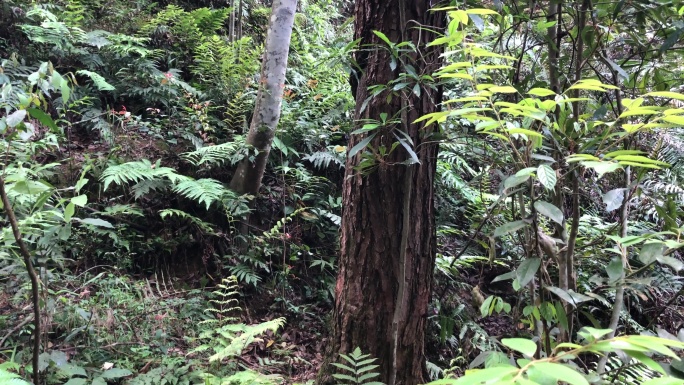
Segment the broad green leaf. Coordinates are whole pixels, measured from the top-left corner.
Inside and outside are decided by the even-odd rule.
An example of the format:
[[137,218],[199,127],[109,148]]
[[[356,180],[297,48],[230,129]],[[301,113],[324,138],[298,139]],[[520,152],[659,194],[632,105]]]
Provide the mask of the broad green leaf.
[[517,172],[513,175],[518,176],[531,175],[538,170],[534,167],[528,167],[523,169],[522,169]]
[[516,278],[516,271],[512,271],[498,276],[494,278],[491,282],[492,283]]
[[530,178],[530,174],[524,174],[522,175],[513,175],[508,177],[504,182],[504,188],[506,189],[510,189],[519,185],[525,182]]
[[511,128],[513,129],[509,129],[506,131],[510,134],[524,134],[528,136],[537,137],[543,137],[543,135],[542,134],[532,130],[521,128]]
[[671,123],[681,126],[684,126],[684,116],[674,115],[669,115],[661,118],[661,120]]
[[371,31],[377,36],[384,42],[389,46],[390,46],[394,45],[392,43],[385,34],[379,31],[375,30]]
[[588,336],[592,337],[595,340],[597,340],[604,336],[609,334],[613,330],[609,329],[599,329],[591,327],[586,326],[582,328],[578,334],[583,335],[585,335],[585,339]]
[[536,201],[534,204],[534,208],[541,214],[546,217],[561,225],[563,224],[564,216],[561,210],[554,205],[548,202],[542,201]]
[[655,92],[651,92],[644,94],[644,96],[659,97],[673,99],[680,100],[684,101],[684,94],[674,92],[666,91],[657,91]]
[[526,356],[531,357],[534,355],[537,350],[537,344],[531,340],[520,338],[506,338],[501,340],[501,343],[511,349],[521,353]]
[[546,289],[555,294],[560,298],[566,302],[576,307],[576,305],[580,303],[589,301],[594,298],[578,293],[571,290],[564,290],[560,288],[552,286],[547,286]]
[[510,86],[494,86],[490,88],[487,90],[494,93],[514,93],[519,92],[514,87]]
[[42,124],[47,127],[51,129],[51,131],[56,133],[59,132],[59,129],[52,118],[46,113],[39,109],[33,108],[29,108],[26,110],[30,116],[38,120]]
[[521,287],[528,284],[533,279],[541,264],[541,258],[529,258],[524,260],[523,260],[516,271],[516,277]]
[[75,212],[75,206],[73,202],[69,202],[71,203],[68,203],[64,210],[64,214],[63,212],[65,222],[69,222],[73,216]]
[[586,167],[592,169],[597,172],[600,178],[607,173],[610,173],[622,168],[622,166],[618,163],[612,162],[590,161],[582,161],[581,164]]
[[71,202],[76,205],[80,207],[84,207],[87,203],[87,196],[85,195],[81,195],[71,198]]
[[644,153],[643,151],[639,150],[617,150],[619,151],[615,151],[605,154],[606,157],[610,158],[614,158],[618,156],[625,155],[640,155]]
[[609,264],[605,268],[609,278],[609,283],[614,283],[618,281],[622,276],[624,270],[621,258],[613,258]]
[[109,222],[96,218],[83,218],[85,219],[80,219],[80,222],[86,224],[95,226],[100,227],[109,228],[113,228],[114,226]]
[[664,248],[663,244],[654,242],[652,242],[643,244],[638,257],[640,262],[646,265],[656,261],[657,258],[662,256],[664,252]]
[[669,256],[658,256],[660,257],[656,257],[656,260],[662,264],[668,265],[669,266],[677,272],[678,272],[684,269],[684,263],[677,259]]
[[6,124],[11,128],[15,127],[21,123],[22,123],[25,118],[27,114],[27,111],[23,109],[19,109],[21,110],[17,110],[10,114],[6,117]]
[[518,368],[511,366],[497,366],[491,368],[467,371],[465,375],[450,384],[457,385],[469,385],[490,384],[498,384],[505,379],[509,379],[519,372]]
[[557,176],[555,171],[549,165],[541,164],[537,169],[537,177],[542,185],[549,190],[553,190],[557,182]]
[[527,222],[521,220],[510,222],[496,228],[494,232],[494,237],[499,237],[510,233],[518,230],[527,226]]
[[658,112],[648,108],[634,108],[636,109],[631,109],[626,111],[621,114],[618,118],[619,119],[627,117],[636,116],[649,115],[653,115],[658,114]]
[[480,8],[474,8],[472,9],[467,9],[464,11],[468,14],[485,15],[499,15],[498,13],[490,9]]
[[540,362],[532,364],[534,367],[559,381],[563,381],[571,385],[589,385],[589,383],[584,376],[575,370],[567,366],[561,364],[549,362]]
[[613,158],[614,160],[619,161],[624,161],[635,162],[645,164],[650,164],[668,167],[670,166],[668,163],[648,158],[644,156],[638,155],[620,155]]
[[576,162],[581,161],[600,161],[600,158],[597,157],[589,154],[571,154],[573,155],[569,155],[566,159],[568,163]]
[[349,151],[348,156],[348,157],[352,157],[356,155],[359,151],[365,148],[372,140],[375,136],[377,134],[373,133],[375,134],[370,135],[362,140],[358,143]]
[[532,88],[531,90],[527,92],[529,94],[535,96],[544,97],[554,95],[555,97],[556,93],[554,91],[544,88]]
[[624,188],[614,189],[609,191],[602,196],[603,202],[606,206],[606,211],[609,212],[613,211],[621,207],[623,203],[625,190]]

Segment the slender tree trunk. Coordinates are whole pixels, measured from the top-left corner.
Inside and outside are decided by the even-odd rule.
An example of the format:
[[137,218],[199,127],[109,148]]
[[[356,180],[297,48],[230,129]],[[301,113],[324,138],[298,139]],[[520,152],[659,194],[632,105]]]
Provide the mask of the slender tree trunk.
[[287,66],[289,49],[297,0],[274,0],[263,58],[260,82],[253,118],[250,127],[246,142],[260,151],[253,163],[246,159],[240,161],[229,187],[239,193],[257,194],[261,184],[272,142],[279,119]]
[[22,255],[31,284],[32,293],[33,315],[33,323],[34,329],[32,333],[33,341],[32,361],[33,379],[35,385],[40,384],[39,360],[41,341],[40,335],[41,331],[40,313],[39,282],[38,274],[34,268],[29,250],[23,239],[21,231],[11,203],[5,190],[4,173],[0,177],[0,200],[2,203],[9,222],[20,253]]
[[[412,84],[402,96],[394,95],[388,103],[388,93],[369,98],[368,86],[388,83],[397,78],[402,69],[400,64],[394,71],[390,67],[390,55],[373,31],[381,31],[395,44],[403,40],[412,41],[422,53],[405,59],[420,73],[430,73],[439,68],[441,47],[426,48],[425,44],[436,38],[429,28],[441,29],[444,21],[443,14],[429,12],[431,2],[427,0],[358,0],[356,4],[355,39],[361,39],[361,48],[354,56],[363,72],[357,81],[353,75],[351,81],[356,100],[355,118],[380,120],[380,114],[385,113],[391,118],[400,118],[401,122],[381,129],[370,143],[369,148],[390,148],[397,140],[392,131],[402,130],[410,136],[420,163],[411,165],[400,164],[411,157],[401,146],[387,156],[375,160],[377,166],[362,176],[356,169],[365,150],[347,159],[343,189],[342,235],[333,324],[333,334],[327,363],[337,360],[338,353],[348,353],[356,347],[378,359],[379,380],[389,385],[424,383],[425,364],[424,341],[428,305],[431,295],[436,246],[436,235],[434,217],[433,184],[438,146],[430,137],[434,127],[423,128],[422,124],[411,124],[419,116],[436,111],[441,100],[441,90],[421,86],[420,98],[411,92]],[[318,383],[330,383],[330,365],[324,365]],[[350,149],[368,136],[354,135],[349,144]]]

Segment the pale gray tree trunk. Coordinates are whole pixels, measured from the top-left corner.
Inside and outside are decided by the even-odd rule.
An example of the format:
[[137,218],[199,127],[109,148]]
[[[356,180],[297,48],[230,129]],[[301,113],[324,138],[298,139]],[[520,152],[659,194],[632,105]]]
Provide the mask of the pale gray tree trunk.
[[241,160],[230,184],[230,188],[239,193],[257,194],[261,184],[272,142],[279,119],[288,59],[288,54],[293,26],[297,0],[274,0],[264,51],[259,88],[254,112],[246,142],[260,151],[253,163],[248,159]]

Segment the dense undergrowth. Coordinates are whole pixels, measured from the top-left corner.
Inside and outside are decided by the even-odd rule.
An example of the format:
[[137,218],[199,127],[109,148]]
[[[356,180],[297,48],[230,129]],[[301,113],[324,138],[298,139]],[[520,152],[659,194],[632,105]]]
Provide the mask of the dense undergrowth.
[[[353,98],[349,91],[351,32],[347,1],[304,1],[296,18],[282,116],[260,196],[239,196],[226,187],[236,162],[256,154],[243,140],[254,108],[264,31],[271,11],[260,1],[245,1],[240,15],[208,3],[122,1],[70,1],[2,2],[0,13],[0,93],[3,178],[40,278],[42,354],[38,365],[46,384],[231,384],[312,382],[325,353],[328,315],[333,299],[342,197],[340,191],[348,136],[353,130]],[[620,177],[596,169],[585,171],[577,238],[577,293],[564,291],[540,301],[519,287],[528,283],[525,240],[508,224],[526,220],[519,207],[533,203],[509,192],[532,179],[497,137],[483,135],[468,116],[454,115],[442,121],[445,136],[437,163],[438,238],[435,297],[429,314],[428,371],[433,380],[500,360],[519,346],[500,342],[505,337],[541,338],[540,323],[549,346],[567,321],[563,304],[568,295],[585,304],[575,312],[578,323],[600,330],[613,311],[616,253],[633,268],[625,294],[627,306],[619,315],[623,333],[656,332],[662,337],[684,340],[684,310],[681,247],[684,167],[681,123],[666,131],[643,133],[634,149],[654,160],[652,174],[641,170],[630,195],[629,234],[618,236],[619,208],[624,200]],[[29,345],[32,326],[30,281],[9,225],[3,222],[0,268],[3,291],[0,295],[0,379],[8,370],[29,379],[32,369]],[[657,374],[627,357],[609,362],[614,381],[638,383]],[[682,58],[652,58],[651,79],[669,78],[667,90],[681,86],[681,69],[666,68]],[[463,109],[470,90],[466,84],[445,83],[446,93]],[[593,123],[609,114],[603,100],[593,98],[584,116]],[[497,48],[495,28],[482,29],[483,44]],[[534,70],[523,69],[522,78],[521,89],[535,87]],[[633,75],[633,89],[666,91]],[[534,167],[543,195],[554,189],[539,176],[545,168]],[[542,227],[553,229],[554,214],[542,211]],[[372,372],[370,361],[355,368],[353,379],[362,384],[360,368]],[[559,273],[550,266],[542,271],[551,282]],[[603,334],[588,332],[582,337],[591,344]],[[666,248],[655,250],[646,240],[661,240]],[[502,54],[514,55],[520,48],[511,43]],[[367,360],[359,350],[344,360]],[[569,133],[553,140],[581,140]],[[684,372],[674,360],[669,372]],[[239,28],[229,28],[231,18],[238,18]],[[524,63],[533,69],[536,58],[528,57]],[[493,74],[490,81],[505,81]]]

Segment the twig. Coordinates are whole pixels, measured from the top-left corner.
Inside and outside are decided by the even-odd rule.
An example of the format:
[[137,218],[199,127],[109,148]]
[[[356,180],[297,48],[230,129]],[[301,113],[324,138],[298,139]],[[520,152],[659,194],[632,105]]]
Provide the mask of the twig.
[[33,319],[34,315],[32,312],[31,314],[27,315],[24,319],[13,328],[1,339],[0,340],[0,347],[4,346],[4,343],[9,337],[20,329],[27,324]]

